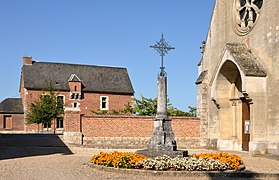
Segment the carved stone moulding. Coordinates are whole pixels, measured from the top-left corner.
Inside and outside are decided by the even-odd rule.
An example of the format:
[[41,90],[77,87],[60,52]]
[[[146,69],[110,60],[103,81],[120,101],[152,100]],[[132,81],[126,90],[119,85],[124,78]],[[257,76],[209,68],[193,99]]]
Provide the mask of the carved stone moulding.
[[259,18],[261,10],[263,6],[264,0],[234,0],[233,13],[233,28],[235,32],[239,35],[246,35],[251,32],[251,31],[256,24]]

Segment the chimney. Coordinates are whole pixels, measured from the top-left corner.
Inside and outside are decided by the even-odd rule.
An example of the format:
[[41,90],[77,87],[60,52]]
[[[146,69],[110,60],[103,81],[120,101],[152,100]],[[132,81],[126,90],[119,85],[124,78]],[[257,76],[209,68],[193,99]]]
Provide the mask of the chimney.
[[23,56],[23,65],[32,65],[33,64],[32,61],[32,56]]

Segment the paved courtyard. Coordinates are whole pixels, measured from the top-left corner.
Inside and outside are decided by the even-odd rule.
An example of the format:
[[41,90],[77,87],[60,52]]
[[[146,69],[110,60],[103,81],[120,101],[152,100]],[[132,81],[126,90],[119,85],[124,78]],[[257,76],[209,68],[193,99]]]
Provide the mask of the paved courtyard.
[[[3,135],[0,139],[0,179],[16,180],[18,179],[22,180],[59,179],[71,180],[78,179],[179,179],[196,179],[196,177],[187,177],[187,173],[185,173],[185,177],[177,177],[155,176],[136,174],[130,175],[113,172],[107,172],[91,168],[86,165],[92,155],[102,151],[115,151],[113,150],[103,150],[72,146],[67,146],[55,135],[45,136],[47,135]],[[255,157],[249,156],[249,154],[245,152],[233,152],[240,155],[244,159],[247,171],[251,171],[257,173],[279,173],[279,167],[278,165],[279,161],[278,157],[264,156],[266,157]],[[208,152],[208,150],[189,150],[190,153],[199,152]],[[200,179],[213,179],[215,178],[201,177],[197,177]],[[120,151],[136,151],[134,150],[117,150]],[[273,176],[271,179],[278,179]]]

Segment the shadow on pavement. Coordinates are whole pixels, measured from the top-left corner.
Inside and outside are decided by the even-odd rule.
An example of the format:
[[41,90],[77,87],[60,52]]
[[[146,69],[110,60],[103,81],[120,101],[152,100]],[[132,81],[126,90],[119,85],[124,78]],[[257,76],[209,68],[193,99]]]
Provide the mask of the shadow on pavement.
[[207,173],[207,177],[210,179],[215,180],[221,179],[223,180],[240,179],[279,179],[279,174],[277,173],[257,173],[252,171],[248,171],[244,170],[246,171],[230,172],[226,172],[228,171],[223,172],[215,173],[217,172],[211,173]]
[[2,134],[0,140],[0,160],[1,160],[26,157],[35,156],[45,155],[58,154],[70,155],[73,154],[70,150],[59,137],[58,135],[48,134]]

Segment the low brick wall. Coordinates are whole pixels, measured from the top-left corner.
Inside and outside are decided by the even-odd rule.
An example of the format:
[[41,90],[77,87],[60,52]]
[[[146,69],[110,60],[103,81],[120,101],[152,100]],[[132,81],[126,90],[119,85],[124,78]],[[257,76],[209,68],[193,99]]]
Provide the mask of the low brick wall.
[[[142,148],[146,148],[150,138],[152,134],[154,122],[154,117],[148,116],[81,116],[81,123],[83,138],[83,144],[97,148],[128,148],[132,149],[134,148],[138,149]],[[172,117],[172,127],[174,132],[178,147],[181,148],[194,148],[199,146],[200,138],[200,122],[199,118],[191,117]]]

